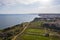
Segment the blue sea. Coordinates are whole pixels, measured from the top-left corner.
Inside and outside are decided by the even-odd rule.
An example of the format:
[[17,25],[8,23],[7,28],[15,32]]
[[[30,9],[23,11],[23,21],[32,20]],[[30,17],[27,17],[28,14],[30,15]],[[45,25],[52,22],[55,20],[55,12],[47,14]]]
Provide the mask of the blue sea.
[[13,26],[19,24],[21,24],[23,22],[28,22],[32,21],[35,17],[38,17],[37,13],[36,15],[34,14],[0,14],[0,29],[2,29]]

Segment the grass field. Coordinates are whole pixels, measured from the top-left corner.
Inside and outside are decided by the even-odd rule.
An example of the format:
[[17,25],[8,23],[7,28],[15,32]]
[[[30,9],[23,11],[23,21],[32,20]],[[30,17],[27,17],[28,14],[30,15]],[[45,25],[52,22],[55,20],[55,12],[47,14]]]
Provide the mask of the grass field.
[[33,33],[37,34],[41,34],[45,33],[45,30],[41,29],[30,29],[32,28],[28,29],[24,32],[28,34],[31,33],[32,33],[35,34]]
[[20,36],[18,36],[16,40],[60,40],[60,38],[55,36],[52,36],[46,37],[42,35],[43,33],[44,35],[45,31],[44,29],[35,29],[29,28],[31,29],[26,29],[24,33]]

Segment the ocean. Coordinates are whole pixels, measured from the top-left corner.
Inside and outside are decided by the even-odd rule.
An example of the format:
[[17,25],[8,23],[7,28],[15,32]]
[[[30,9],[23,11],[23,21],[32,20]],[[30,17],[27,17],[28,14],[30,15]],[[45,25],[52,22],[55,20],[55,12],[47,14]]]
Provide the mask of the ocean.
[[36,15],[34,14],[0,14],[0,29],[2,29],[13,26],[19,24],[21,24],[23,22],[28,22],[32,21],[35,17],[38,17],[37,13]]

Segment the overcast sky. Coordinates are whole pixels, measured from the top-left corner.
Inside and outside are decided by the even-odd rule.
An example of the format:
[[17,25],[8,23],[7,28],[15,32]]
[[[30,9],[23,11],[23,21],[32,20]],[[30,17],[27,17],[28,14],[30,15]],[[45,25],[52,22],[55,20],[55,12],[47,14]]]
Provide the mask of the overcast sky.
[[27,13],[60,13],[60,0],[0,0],[0,14],[19,14],[24,13],[22,14]]

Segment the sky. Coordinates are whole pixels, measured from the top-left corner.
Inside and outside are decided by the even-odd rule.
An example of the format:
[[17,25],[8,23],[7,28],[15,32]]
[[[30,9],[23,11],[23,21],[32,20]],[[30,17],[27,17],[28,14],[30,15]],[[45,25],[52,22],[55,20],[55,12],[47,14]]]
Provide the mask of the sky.
[[22,14],[35,13],[60,13],[60,0],[0,0],[0,14]]

